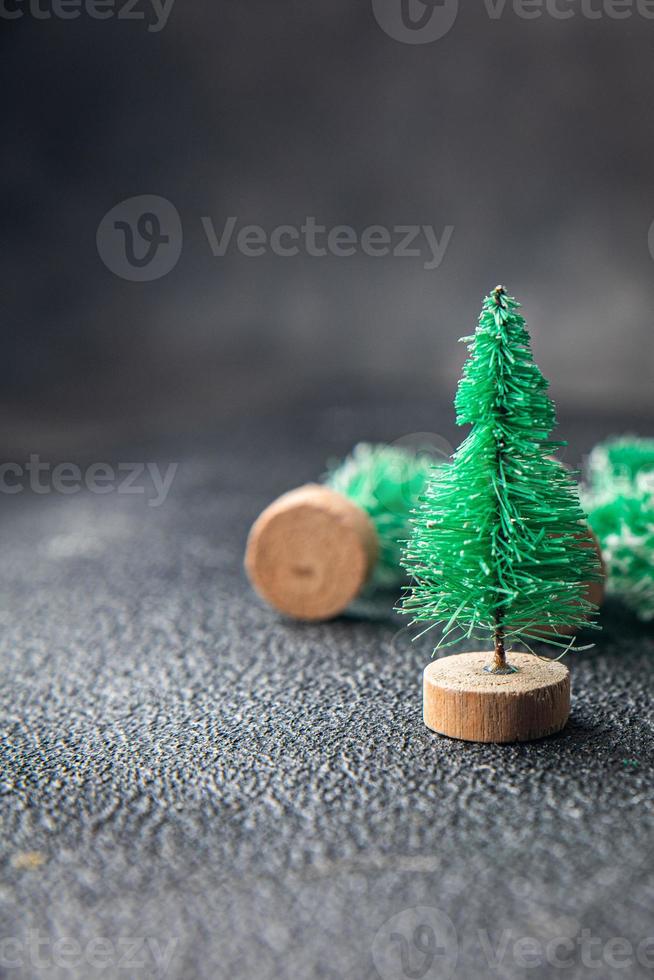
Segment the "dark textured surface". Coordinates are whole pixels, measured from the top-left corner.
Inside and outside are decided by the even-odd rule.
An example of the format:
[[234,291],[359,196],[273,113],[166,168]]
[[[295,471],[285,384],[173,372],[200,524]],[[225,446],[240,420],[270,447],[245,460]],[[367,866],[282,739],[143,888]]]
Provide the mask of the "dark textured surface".
[[[38,418],[41,437],[58,419],[82,429],[95,420],[119,433],[191,431],[221,411],[244,412],[254,403],[270,407],[348,369],[364,383],[379,385],[390,376],[432,392],[434,380],[453,387],[464,356],[455,339],[474,328],[482,296],[502,278],[523,303],[546,375],[556,379],[562,396],[587,406],[646,410],[651,403],[653,270],[647,233],[654,218],[652,93],[654,70],[648,0],[532,0],[523,13],[519,0],[461,3],[453,30],[434,44],[405,44],[386,35],[372,8],[399,6],[401,0],[299,2],[164,0],[171,17],[158,34],[130,16],[142,12],[153,25],[155,3],[137,0],[126,18],[94,19],[85,0],[77,17],[44,21],[28,12],[37,0],[6,0],[4,7],[25,16],[1,24],[0,88],[13,94],[3,103],[3,180],[0,186],[3,332],[8,348],[2,363],[0,438],[16,438],[15,413]],[[433,254],[420,234],[412,256],[312,255],[244,255],[233,238],[223,258],[213,255],[201,219],[210,219],[219,238],[229,215],[270,232],[284,224],[300,227],[309,215],[328,230],[348,224],[359,238],[373,224],[392,230],[401,224],[431,225],[440,242],[447,225],[455,227],[439,269],[424,268]],[[170,274],[141,288],[106,269],[95,246],[98,223],[119,202],[140,194],[162,195],[178,210],[184,231],[181,258]]]
[[[650,968],[605,942],[620,936],[636,944],[654,933],[654,861],[652,857],[652,634],[612,610],[596,650],[570,658],[574,689],[572,721],[561,736],[530,745],[504,747],[465,745],[433,736],[421,724],[420,675],[430,651],[423,641],[411,645],[401,622],[383,616],[307,627],[282,621],[250,594],[241,571],[242,544],[250,522],[273,495],[319,473],[321,459],[360,436],[387,436],[391,421],[382,410],[340,407],[231,433],[183,459],[171,497],[157,510],[136,496],[3,497],[0,642],[2,725],[2,865],[0,911],[2,935],[19,941],[3,948],[6,976],[227,978],[365,980],[376,976],[372,941],[388,919],[410,907],[431,906],[449,915],[458,934],[459,956],[455,977],[650,976],[654,945],[649,946]],[[572,947],[556,947],[569,965],[524,966],[513,942],[572,937]],[[412,949],[409,967],[386,977],[446,977],[453,943],[425,972],[423,955]],[[425,407],[395,414],[395,432],[420,428]],[[376,943],[388,953],[400,942],[389,926]],[[576,452],[587,449],[592,432],[580,428]],[[127,939],[148,941],[135,951],[122,944]],[[166,971],[153,957],[172,955]],[[590,929],[590,952],[578,941]],[[50,945],[67,937],[79,946]],[[111,946],[88,945],[102,936]]]

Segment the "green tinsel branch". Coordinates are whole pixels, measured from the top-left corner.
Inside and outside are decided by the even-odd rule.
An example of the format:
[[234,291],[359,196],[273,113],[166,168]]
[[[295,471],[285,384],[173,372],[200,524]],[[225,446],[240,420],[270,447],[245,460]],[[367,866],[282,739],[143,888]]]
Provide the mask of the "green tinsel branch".
[[595,447],[589,458],[588,471],[590,486],[582,497],[589,514],[589,521],[600,542],[607,569],[607,592],[619,599],[643,621],[654,621],[654,440],[626,436],[609,440]]
[[345,460],[332,462],[323,481],[330,487],[346,496],[366,512],[374,523],[379,542],[379,558],[370,582],[373,588],[397,588],[407,579],[401,566],[401,547],[408,537],[410,516],[425,486],[428,475],[435,461],[431,456],[405,448],[380,444],[359,443]]

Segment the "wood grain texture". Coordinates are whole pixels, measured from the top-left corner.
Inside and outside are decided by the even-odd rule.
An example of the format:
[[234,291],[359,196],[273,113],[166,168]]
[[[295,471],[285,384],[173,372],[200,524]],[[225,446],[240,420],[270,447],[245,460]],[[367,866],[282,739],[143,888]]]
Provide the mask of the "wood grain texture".
[[340,493],[319,484],[308,484],[279,497],[259,517],[252,527],[246,548],[245,567],[254,588],[267,602],[286,615],[303,620],[327,620],[340,614],[360,592],[377,560],[378,540],[374,526],[367,514]]
[[489,652],[472,652],[443,658],[430,663],[424,671],[424,723],[434,731],[450,737],[469,741],[502,743],[526,741],[559,732],[566,725],[570,709],[570,677],[568,669],[559,662],[545,662],[529,654],[511,653],[507,658],[510,664],[519,668],[516,673],[504,675],[488,673],[482,669],[493,660]]

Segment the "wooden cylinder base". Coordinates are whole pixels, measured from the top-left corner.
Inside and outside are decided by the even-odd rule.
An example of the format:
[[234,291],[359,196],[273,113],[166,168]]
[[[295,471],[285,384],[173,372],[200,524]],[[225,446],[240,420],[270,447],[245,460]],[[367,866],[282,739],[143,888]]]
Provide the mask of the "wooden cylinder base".
[[480,742],[503,743],[532,740],[558,732],[565,726],[570,713],[570,677],[568,669],[559,662],[545,662],[532,655],[521,653],[507,653],[507,663],[519,669],[513,674],[495,674],[484,671],[485,666],[492,663],[493,655],[488,652],[473,652],[441,658],[431,663],[424,670],[424,722],[432,731],[457,739]]
[[245,568],[254,587],[264,600],[284,614],[300,620],[325,620],[342,613],[360,592],[377,560],[378,540],[374,526],[367,514],[340,493],[319,484],[308,484],[281,496],[262,513],[252,527],[246,549]]

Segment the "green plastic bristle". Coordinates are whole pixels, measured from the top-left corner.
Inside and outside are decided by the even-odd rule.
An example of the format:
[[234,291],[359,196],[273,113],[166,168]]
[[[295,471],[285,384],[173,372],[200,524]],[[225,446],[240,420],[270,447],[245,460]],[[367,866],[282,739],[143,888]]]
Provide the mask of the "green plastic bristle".
[[590,487],[584,494],[583,500],[589,514],[589,521],[600,542],[607,569],[607,593],[619,599],[643,621],[654,621],[654,440],[626,436],[607,441],[597,446],[590,455],[588,468]]
[[471,425],[470,433],[454,454],[451,465],[432,471],[420,508],[412,523],[412,535],[404,555],[404,565],[413,578],[400,610],[416,620],[442,625],[441,648],[465,639],[495,639],[497,657],[504,642],[540,640],[567,648],[571,645],[564,631],[593,626],[597,608],[586,599],[588,583],[602,578],[596,552],[580,543],[580,525],[584,518],[574,480],[551,454],[563,443],[550,441],[549,434],[556,422],[554,406],[547,394],[548,384],[533,360],[529,336],[518,303],[499,286],[485,299],[475,335],[464,339],[470,351],[455,400],[458,425]]
[[376,529],[380,545],[379,559],[371,579],[372,588],[396,588],[407,578],[400,564],[402,543],[408,538],[410,515],[424,489],[429,472],[436,461],[433,457],[396,446],[359,443],[345,460],[332,463],[324,480],[325,484],[349,498],[369,515]]

